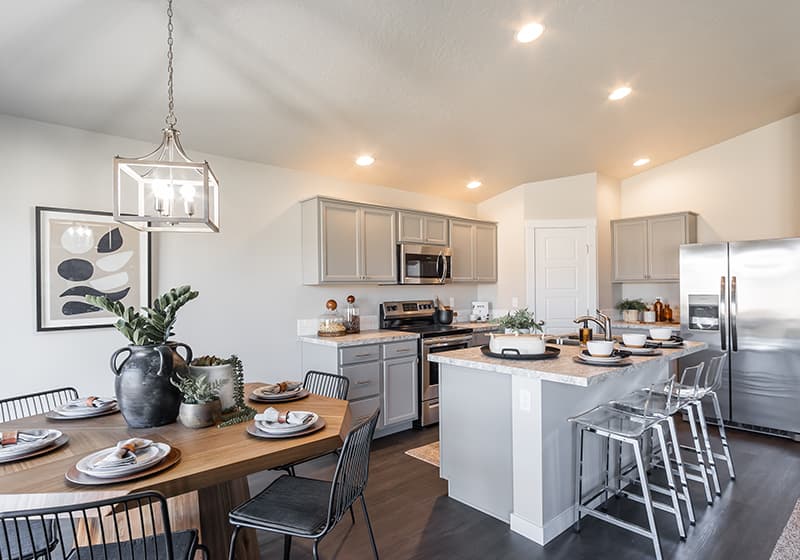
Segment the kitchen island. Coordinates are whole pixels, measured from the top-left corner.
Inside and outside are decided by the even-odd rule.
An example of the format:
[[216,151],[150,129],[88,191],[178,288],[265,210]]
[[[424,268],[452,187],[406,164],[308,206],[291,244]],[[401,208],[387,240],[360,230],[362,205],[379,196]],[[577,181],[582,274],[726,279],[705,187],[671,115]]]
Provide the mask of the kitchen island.
[[[573,428],[567,419],[591,408],[668,377],[670,362],[706,348],[704,343],[686,342],[682,348],[662,350],[662,355],[643,357],[631,356],[631,365],[624,367],[603,367],[576,363],[572,358],[582,350],[577,346],[560,346],[560,357],[550,360],[510,360],[486,357],[478,347],[430,355],[428,359],[439,363],[441,477],[448,480],[449,496],[510,524],[512,530],[540,544],[546,544],[573,523],[574,483]],[[600,480],[600,466],[604,451],[592,437],[586,443],[585,481],[590,487]]]

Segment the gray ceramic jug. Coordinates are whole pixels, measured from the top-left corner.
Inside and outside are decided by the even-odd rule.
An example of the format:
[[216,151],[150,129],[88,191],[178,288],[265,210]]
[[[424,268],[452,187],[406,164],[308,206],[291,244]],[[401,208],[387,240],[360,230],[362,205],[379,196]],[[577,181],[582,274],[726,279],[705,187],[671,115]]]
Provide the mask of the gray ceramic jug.
[[[115,391],[119,408],[128,425],[134,428],[146,428],[159,426],[175,422],[179,412],[182,396],[179,390],[170,381],[176,372],[184,376],[188,373],[187,363],[192,359],[192,350],[187,344],[170,342],[164,345],[131,345],[117,350],[111,357],[111,369],[116,374]],[[130,353],[118,367],[117,363],[118,357],[125,352]],[[177,353],[177,347],[183,347],[187,354],[185,359]]]

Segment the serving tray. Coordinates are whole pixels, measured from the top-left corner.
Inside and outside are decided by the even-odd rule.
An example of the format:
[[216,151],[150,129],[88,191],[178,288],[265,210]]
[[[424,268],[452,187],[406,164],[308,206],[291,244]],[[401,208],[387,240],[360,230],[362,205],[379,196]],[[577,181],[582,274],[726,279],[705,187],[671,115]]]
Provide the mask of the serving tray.
[[63,434],[55,439],[50,445],[37,449],[26,454],[8,457],[0,460],[0,464],[22,461],[42,455],[46,454],[59,448],[66,444],[69,440],[69,435]]
[[64,421],[83,420],[105,416],[121,412],[117,405],[108,410],[88,415],[80,416],[68,416],[60,414],[54,410],[46,412],[44,416],[49,420],[60,421]]
[[246,428],[247,433],[254,437],[266,439],[281,439],[305,436],[316,432],[324,428],[326,424],[325,420],[321,417],[306,430],[287,434],[270,434],[258,429],[253,422],[249,423]]
[[625,358],[617,362],[610,362],[606,363],[592,362],[591,363],[582,359],[581,357],[576,355],[577,356],[573,356],[573,361],[580,364],[589,366],[598,367],[625,367],[633,364],[630,358]]
[[558,357],[560,353],[560,349],[553,346],[545,346],[545,352],[541,354],[521,354],[518,350],[509,348],[503,349],[502,353],[495,353],[490,350],[488,345],[483,345],[481,348],[481,352],[485,355],[493,358],[519,360],[538,360],[553,359]]

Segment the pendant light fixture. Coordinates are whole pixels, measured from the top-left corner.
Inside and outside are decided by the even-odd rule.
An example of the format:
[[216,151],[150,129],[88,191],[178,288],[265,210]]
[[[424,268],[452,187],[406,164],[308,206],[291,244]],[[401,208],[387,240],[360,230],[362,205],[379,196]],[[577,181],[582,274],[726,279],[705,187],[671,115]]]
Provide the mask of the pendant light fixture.
[[207,161],[194,162],[186,154],[180,143],[176,117],[174,113],[173,82],[173,1],[168,0],[167,14],[168,20],[167,81],[168,109],[162,142],[154,151],[140,158],[125,158],[118,156],[114,157],[113,214],[115,220],[143,231],[219,232],[219,184]]

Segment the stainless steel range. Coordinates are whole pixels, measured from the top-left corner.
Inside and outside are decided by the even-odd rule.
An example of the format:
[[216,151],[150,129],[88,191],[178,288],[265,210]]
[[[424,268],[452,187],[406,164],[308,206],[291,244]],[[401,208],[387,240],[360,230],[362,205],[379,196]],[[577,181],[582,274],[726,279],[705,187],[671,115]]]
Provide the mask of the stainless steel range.
[[388,329],[419,333],[420,337],[418,350],[420,359],[418,368],[419,382],[419,416],[414,426],[421,427],[439,423],[439,364],[427,362],[428,354],[466,348],[470,346],[473,329],[435,323],[435,306],[433,300],[414,300],[412,301],[388,301],[381,304],[379,312],[381,329]]

